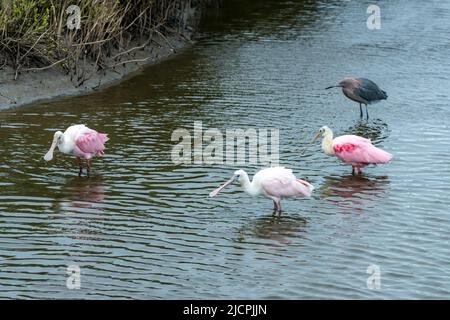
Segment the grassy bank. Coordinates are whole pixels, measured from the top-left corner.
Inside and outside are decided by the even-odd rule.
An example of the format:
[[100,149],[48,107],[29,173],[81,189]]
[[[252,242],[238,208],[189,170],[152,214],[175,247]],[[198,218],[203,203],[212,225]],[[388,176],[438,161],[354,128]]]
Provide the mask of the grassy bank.
[[[134,52],[141,50],[155,42],[168,41],[167,38],[174,34],[184,37],[195,25],[194,12],[206,0],[2,0],[0,10],[0,65],[7,66],[13,70],[13,78],[18,79],[24,73],[58,68],[68,75],[75,86],[80,86],[94,74],[100,71],[111,70],[121,65],[142,60],[147,58],[134,59]],[[80,9],[79,30],[76,27],[76,11],[67,10],[70,5],[76,5]],[[68,28],[68,20],[75,28]]]

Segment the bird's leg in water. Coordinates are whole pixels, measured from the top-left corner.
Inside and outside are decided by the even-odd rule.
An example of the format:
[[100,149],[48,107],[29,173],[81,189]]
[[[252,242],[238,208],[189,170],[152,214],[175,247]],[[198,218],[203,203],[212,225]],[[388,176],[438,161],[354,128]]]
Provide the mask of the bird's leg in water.
[[277,212],[277,210],[278,208],[275,200],[273,200],[274,205],[273,210],[273,216],[275,216]]
[[273,200],[274,204],[273,212],[273,216],[276,216],[277,212],[280,216],[281,212],[281,207],[280,200],[282,200],[277,198],[273,197],[275,198],[270,198]]
[[352,166],[352,175],[355,175],[355,168],[356,167]]
[[282,210],[281,206],[281,202],[279,198],[277,201],[278,211],[278,216],[281,216],[281,212]]
[[363,118],[363,114],[362,105],[360,102],[360,118]]
[[366,110],[366,118],[368,121],[369,117],[368,112],[368,108],[367,104],[365,104]]
[[81,177],[82,173],[82,162],[81,158],[77,157],[76,160],[77,158],[77,162],[79,166],[79,175],[77,176]]
[[90,177],[90,160],[88,160],[90,159],[86,160],[87,166],[87,177]]

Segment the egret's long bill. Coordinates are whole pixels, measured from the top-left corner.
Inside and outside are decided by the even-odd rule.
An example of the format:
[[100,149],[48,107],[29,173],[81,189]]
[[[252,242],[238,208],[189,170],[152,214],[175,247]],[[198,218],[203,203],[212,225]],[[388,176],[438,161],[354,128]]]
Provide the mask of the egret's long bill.
[[235,180],[235,176],[234,176],[226,182],[221,186],[214,190],[209,194],[209,197],[213,197],[217,196],[218,193],[223,189],[229,185]]
[[44,159],[46,161],[51,161],[53,158],[54,149],[55,149],[57,144],[58,138],[56,135],[53,140],[52,144],[48,152],[45,154]]

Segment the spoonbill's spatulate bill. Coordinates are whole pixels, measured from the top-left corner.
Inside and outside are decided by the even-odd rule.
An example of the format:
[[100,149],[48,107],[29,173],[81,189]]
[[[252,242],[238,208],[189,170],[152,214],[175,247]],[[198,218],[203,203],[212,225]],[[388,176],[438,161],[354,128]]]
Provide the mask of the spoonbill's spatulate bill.
[[377,84],[370,80],[365,78],[345,78],[336,85],[325,88],[328,89],[336,87],[341,87],[344,95],[351,100],[359,103],[360,109],[360,116],[362,119],[363,115],[362,104],[366,105],[366,118],[369,118],[368,112],[367,105],[378,102],[381,100],[386,100],[388,96],[386,92],[379,88]]
[[57,146],[60,152],[76,157],[79,167],[79,176],[82,176],[82,159],[86,159],[87,169],[87,176],[90,176],[90,159],[96,156],[103,156],[105,148],[104,144],[109,140],[106,134],[100,133],[87,127],[84,125],[74,125],[67,128],[65,132],[57,131],[54,135],[53,141],[51,147],[44,157],[44,160],[49,161],[53,159],[53,154],[56,147]]
[[281,199],[286,198],[295,198],[310,197],[314,188],[312,184],[300,179],[297,179],[291,170],[283,167],[273,167],[260,170],[254,176],[251,182],[247,173],[243,170],[239,170],[235,171],[233,176],[224,184],[210,193],[209,196],[214,197],[227,186],[237,180],[246,193],[252,196],[263,196],[274,201],[274,213],[278,213],[281,214]]
[[354,135],[345,135],[337,137],[333,139],[333,132],[329,127],[323,126],[317,134],[313,142],[322,136],[323,137],[322,144],[322,148],[325,153],[330,156],[335,156],[347,164],[352,166],[352,172],[354,175],[357,170],[361,174],[361,168],[365,167],[370,164],[385,164],[391,161],[393,156],[387,152],[374,146],[369,139]]

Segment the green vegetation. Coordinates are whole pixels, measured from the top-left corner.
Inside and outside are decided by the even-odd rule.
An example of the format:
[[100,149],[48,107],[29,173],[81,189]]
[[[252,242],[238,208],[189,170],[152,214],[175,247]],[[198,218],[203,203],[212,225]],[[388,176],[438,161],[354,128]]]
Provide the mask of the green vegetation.
[[[177,33],[181,34],[189,25],[189,12],[206,0],[2,0],[0,6],[0,56],[5,64],[12,66],[16,72],[16,77],[23,71],[37,70],[60,66],[68,73],[72,75],[78,85],[86,79],[85,70],[82,66],[88,63],[94,64],[96,71],[111,67],[107,62],[119,58],[124,54],[149,44],[155,35],[163,39],[170,34]],[[70,16],[66,11],[70,5],[76,5],[80,8],[81,18],[81,28],[70,30],[67,26],[67,21]]]

